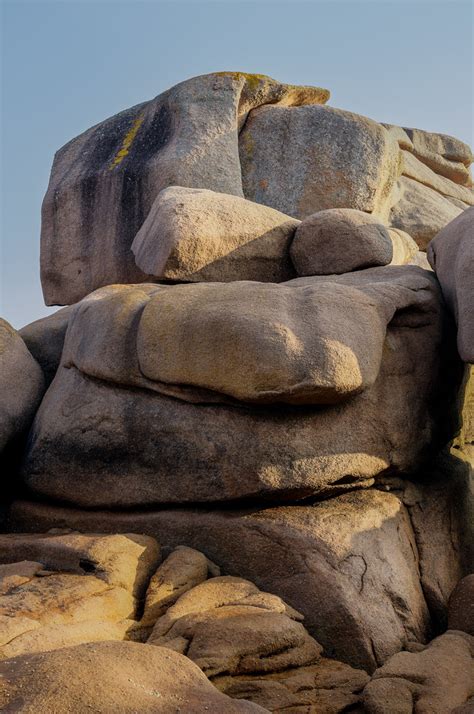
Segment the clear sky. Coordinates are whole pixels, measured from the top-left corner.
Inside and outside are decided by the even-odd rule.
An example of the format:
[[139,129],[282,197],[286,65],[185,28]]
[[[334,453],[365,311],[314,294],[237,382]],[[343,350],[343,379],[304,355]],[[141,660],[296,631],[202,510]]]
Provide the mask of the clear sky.
[[267,74],[285,82],[320,85],[332,91],[330,103],[383,121],[451,134],[473,144],[473,3],[461,0],[407,0],[296,1],[221,1],[69,0],[46,1],[2,0],[2,152],[1,315],[17,328],[52,311],[44,307],[39,279],[40,208],[55,150],[88,127],[126,107],[156,96],[163,90],[191,76],[221,70],[237,70]]

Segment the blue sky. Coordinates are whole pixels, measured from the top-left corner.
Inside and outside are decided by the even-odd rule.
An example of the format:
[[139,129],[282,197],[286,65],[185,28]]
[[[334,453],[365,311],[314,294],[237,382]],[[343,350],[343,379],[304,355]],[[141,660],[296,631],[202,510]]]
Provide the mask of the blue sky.
[[229,70],[264,73],[286,82],[325,86],[333,92],[330,103],[384,121],[451,134],[473,144],[473,4],[462,0],[339,1],[233,2],[114,0],[59,0],[55,2],[2,0],[2,170],[1,297],[0,314],[17,328],[52,311],[44,307],[39,279],[40,208],[55,150],[88,127],[122,109],[152,97],[183,79],[212,71]]

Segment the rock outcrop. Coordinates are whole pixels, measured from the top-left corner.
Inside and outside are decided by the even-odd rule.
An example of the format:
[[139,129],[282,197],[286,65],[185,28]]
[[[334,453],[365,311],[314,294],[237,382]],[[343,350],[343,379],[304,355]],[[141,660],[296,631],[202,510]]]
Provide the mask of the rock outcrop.
[[7,476],[0,512],[5,517],[0,547],[0,709],[11,712],[209,711],[344,714],[468,714],[473,708],[474,436],[474,371],[474,315],[473,193],[470,148],[453,137],[389,125],[326,105],[328,90],[282,84],[265,76],[226,72],[191,79],[86,131],[57,152],[43,206],[41,268],[45,302],[68,307],[17,332],[6,323],[0,323],[0,452]]

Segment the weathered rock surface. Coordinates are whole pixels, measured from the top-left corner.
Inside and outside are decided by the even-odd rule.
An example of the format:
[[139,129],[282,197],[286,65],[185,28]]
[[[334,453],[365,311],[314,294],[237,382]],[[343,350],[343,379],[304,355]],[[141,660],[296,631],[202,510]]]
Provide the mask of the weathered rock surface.
[[173,551],[159,567],[151,579],[148,585],[141,624],[145,626],[154,625],[157,619],[186,592],[207,579],[209,573],[210,563],[203,553],[185,546],[180,546]]
[[233,700],[216,690],[201,671],[189,659],[167,649],[131,642],[103,642],[64,648],[54,652],[26,655],[0,662],[0,674],[3,680],[0,690],[0,708],[5,712],[20,712],[24,714],[36,714],[40,712],[74,712],[93,711],[102,713],[133,714],[137,712],[152,712],[167,714],[178,711],[200,714],[211,711],[217,712],[258,714],[267,710],[249,702]]
[[358,210],[340,208],[323,210],[309,216],[297,227],[290,251],[292,260],[299,276],[340,274],[370,267],[388,265],[393,259],[393,250],[390,235],[386,227],[375,217]]
[[300,622],[301,616],[287,607],[279,597],[261,591],[249,581],[229,576],[215,577],[198,585],[180,597],[155,624],[148,643],[159,646],[165,646],[187,655],[210,677],[222,674],[235,675],[250,673],[265,673],[312,664],[319,658],[322,648],[307,632]]
[[403,175],[407,176],[433,189],[439,193],[447,197],[456,199],[467,205],[474,205],[474,191],[470,188],[459,185],[430,169],[427,165],[423,163],[413,154],[407,151],[403,151]]
[[46,651],[87,642],[125,639],[134,628],[138,603],[157,564],[159,549],[154,538],[136,535],[84,535],[77,533],[62,534],[28,535],[0,535],[0,577],[1,581],[0,614],[0,656],[4,658],[35,652]]
[[404,128],[411,141],[415,157],[439,174],[458,184],[470,186],[473,182],[468,168],[474,159],[470,146],[455,138],[447,135],[429,132],[423,130]]
[[444,297],[456,320],[458,328],[457,343],[459,353],[464,362],[474,363],[474,211],[473,207],[466,210],[438,233],[428,246],[428,258],[441,285]]
[[301,616],[276,596],[260,591],[254,584],[240,578],[225,576],[203,582],[181,596],[156,623],[148,642],[184,653],[200,667],[220,690],[236,698],[244,698],[260,704],[271,711],[280,711],[289,706],[303,705],[313,707],[329,704],[328,688],[334,696],[328,711],[341,711],[346,706],[360,702],[360,693],[369,678],[365,672],[321,657],[321,647],[306,631],[300,622]]
[[273,712],[322,712],[329,714],[341,714],[353,707],[355,712],[361,701],[361,692],[369,678],[363,670],[351,668],[346,664],[325,658],[320,658],[314,665],[266,674],[244,675],[230,677],[225,675],[213,678],[213,684],[221,691],[234,698],[250,700]]
[[0,452],[11,442],[21,435],[29,426],[44,393],[44,378],[40,367],[15,329],[5,320],[0,319],[0,391],[1,395],[0,410]]
[[401,155],[397,141],[383,126],[365,117],[330,107],[311,106],[297,107],[266,106],[252,111],[239,137],[239,146],[244,193],[246,198],[272,207],[292,216],[302,219],[320,210],[332,208],[352,208],[368,212],[384,212],[392,189],[401,171]]
[[377,670],[364,691],[364,706],[368,714],[411,714],[417,712],[430,712],[430,714],[446,714],[454,711],[456,707],[461,706],[474,694],[474,638],[464,633],[453,631],[448,632],[432,641],[427,647],[418,652],[401,652],[393,656],[384,666]]
[[392,245],[392,256],[391,265],[397,265],[414,264],[424,268],[431,269],[426,259],[426,253],[421,259],[418,255],[420,252],[416,243],[411,236],[402,230],[391,227],[388,231]]
[[[259,587],[283,598],[286,603],[304,615],[306,628],[324,648],[324,654],[370,671],[412,641],[424,642],[429,635],[431,623],[419,575],[432,556],[425,551],[421,562],[408,511],[396,494],[371,489],[342,495],[311,506],[297,506],[239,511],[234,510],[174,509],[125,513],[76,510],[30,503],[16,503],[11,512],[9,525],[14,531],[22,528],[45,529],[69,524],[84,530],[99,529],[105,532],[119,532],[133,528],[153,535],[166,546],[185,544],[202,551],[229,574],[251,580]],[[433,520],[427,520],[427,529],[432,528]]]
[[111,283],[140,283],[146,277],[136,264],[131,249],[132,242],[147,216],[158,193],[170,185],[202,188],[243,197],[238,147],[238,133],[250,110],[265,103],[298,104],[324,103],[329,98],[329,91],[315,87],[301,87],[282,84],[262,75],[222,72],[194,78],[181,83],[152,100],[126,110],[90,129],[61,148],[55,157],[48,189],[43,204],[42,222],[41,273],[46,304],[72,304],[97,288]]
[[53,314],[35,321],[23,327],[19,332],[28,349],[42,368],[46,384],[48,387],[54,377],[60,363],[64,341],[69,320],[75,306],[69,306],[59,310]]
[[456,586],[451,594],[449,601],[448,620],[448,626],[450,630],[460,630],[474,637],[474,574],[470,574],[461,580]]
[[415,241],[421,250],[426,250],[428,244],[440,230],[459,215],[463,209],[455,205],[447,198],[427,186],[403,175],[399,180],[400,198],[391,209],[390,216],[390,223],[393,227],[401,229],[409,234]]
[[[32,430],[23,469],[25,482],[33,491],[47,497],[89,507],[229,500],[247,497],[300,497],[365,482],[388,467],[401,471],[414,468],[432,443],[444,444],[452,436],[449,389],[456,371],[451,362],[446,375],[443,355],[444,317],[435,278],[425,271],[407,266],[374,269],[341,276],[302,278],[279,286],[254,283],[111,287],[90,296],[76,308],[69,325],[62,365],[40,408]],[[283,404],[327,404],[327,408],[281,409]],[[443,379],[446,391],[435,398],[434,389],[438,379]],[[244,408],[244,403],[267,402],[258,409]],[[444,423],[436,424],[437,408],[443,409]]]
[[264,282],[281,282],[296,276],[289,257],[289,245],[300,222],[273,209],[239,197],[198,188],[190,189],[172,186],[159,193],[149,213],[131,245],[137,265],[146,273],[162,279],[181,281],[211,281],[256,280]]

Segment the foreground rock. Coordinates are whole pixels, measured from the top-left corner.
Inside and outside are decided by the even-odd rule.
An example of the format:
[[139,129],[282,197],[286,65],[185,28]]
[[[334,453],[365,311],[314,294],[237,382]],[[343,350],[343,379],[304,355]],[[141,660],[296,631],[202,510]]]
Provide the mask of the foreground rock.
[[266,106],[252,111],[239,137],[239,146],[244,192],[247,198],[274,208],[301,219],[323,209],[336,208],[351,208],[367,212],[382,213],[386,211],[392,189],[401,171],[401,155],[397,141],[383,126],[367,118],[343,110],[318,106],[288,107]]
[[457,344],[459,353],[464,362],[474,363],[474,248],[474,206],[464,212],[438,233],[428,246],[428,258],[440,282],[444,297],[455,317],[458,328]]
[[[417,502],[420,516],[416,521],[416,536],[411,524],[411,513],[396,494],[371,489],[342,495],[314,505],[259,509],[211,511],[200,509],[176,509],[123,513],[76,510],[22,503],[16,504],[10,515],[10,526],[14,531],[25,527],[39,530],[71,524],[83,530],[100,529],[106,532],[118,532],[134,528],[153,535],[162,543],[171,546],[185,544],[203,552],[228,573],[252,581],[259,587],[278,596],[305,616],[304,625],[324,648],[325,654],[370,672],[412,641],[425,642],[429,636],[432,625],[420,577],[428,584],[434,582],[438,588],[429,601],[441,603],[445,586],[448,591],[445,603],[459,575],[451,571],[444,573],[441,588],[435,582],[436,574],[432,569],[439,549],[436,540],[430,548],[429,535],[439,522],[433,516],[423,521],[423,508],[429,509],[429,498],[419,495]],[[457,573],[462,573],[459,563],[459,538],[454,529],[460,529],[454,518],[460,514],[453,507],[452,538],[456,539],[445,557],[457,563]],[[420,551],[417,542],[424,542]],[[441,501],[439,492],[434,500]]]
[[[249,581],[229,576],[213,578],[194,587],[181,596],[155,624],[148,643],[169,648],[184,653],[200,667],[219,689],[233,697],[249,699],[276,713],[290,706],[330,707],[326,711],[338,712],[360,701],[360,693],[369,678],[365,672],[321,657],[321,646],[307,633],[300,621],[302,617],[275,595],[261,591]],[[332,697],[331,702],[327,693],[330,688]]]
[[42,286],[47,304],[72,304],[97,288],[107,284],[143,282],[146,277],[136,264],[131,249],[132,242],[147,216],[158,193],[168,186],[190,186],[244,197],[238,149],[238,133],[250,110],[265,103],[301,104],[324,103],[329,98],[329,91],[316,87],[303,87],[283,84],[262,75],[223,72],[196,77],[179,84],[152,100],[126,110],[93,127],[61,148],[56,154],[42,212],[41,259]]
[[154,538],[136,535],[113,535],[97,536],[71,533],[60,535],[0,535],[0,586],[2,593],[0,600],[0,654],[3,658],[50,650],[85,642],[125,639],[134,629],[138,603],[157,564],[159,550]]
[[182,281],[209,281],[256,280],[264,282],[281,282],[296,276],[289,257],[289,247],[298,221],[275,210],[238,197],[207,190],[170,187],[159,193],[143,225],[131,245],[137,264],[145,273],[159,278]]
[[138,712],[154,712],[166,714],[177,711],[201,714],[211,711],[233,714],[266,712],[263,708],[249,702],[233,700],[217,691],[198,668],[189,659],[169,650],[131,642],[105,642],[69,647],[53,652],[25,655],[0,662],[0,674],[3,680],[0,690],[0,708],[6,712],[19,712],[31,714],[41,712],[73,712],[92,711],[105,713],[131,714]]
[[[388,468],[402,471],[416,468],[428,448],[444,445],[456,426],[449,420],[456,393],[453,383],[457,369],[442,349],[446,326],[444,312],[435,278],[414,266],[378,268],[341,276],[302,278],[280,286],[254,283],[111,287],[90,296],[76,307],[69,326],[61,367],[38,412],[23,467],[24,482],[38,495],[87,507],[126,507],[161,503],[210,502],[252,497],[293,498],[371,483],[372,477]],[[433,394],[438,380],[444,381],[446,391]],[[437,425],[438,408],[443,410],[444,420]],[[297,407],[281,410],[283,402]]]
[[0,389],[1,393],[0,416],[0,453],[13,440],[21,436],[29,426],[44,393],[44,378],[40,367],[15,329],[5,320],[0,319]]
[[411,714],[415,712],[430,712],[430,714],[445,714],[456,710],[467,702],[474,693],[474,638],[464,633],[453,631],[448,632],[432,641],[427,647],[415,652],[401,652],[395,655],[381,668],[375,672],[373,678],[364,691],[364,708],[370,714]]

